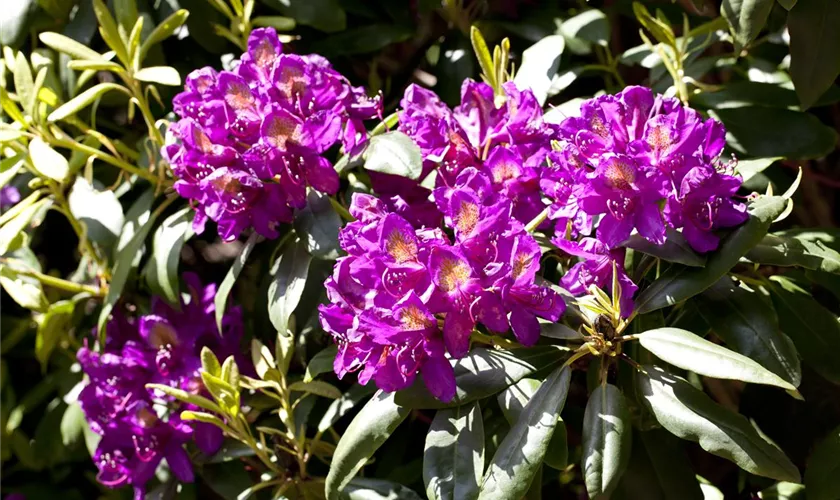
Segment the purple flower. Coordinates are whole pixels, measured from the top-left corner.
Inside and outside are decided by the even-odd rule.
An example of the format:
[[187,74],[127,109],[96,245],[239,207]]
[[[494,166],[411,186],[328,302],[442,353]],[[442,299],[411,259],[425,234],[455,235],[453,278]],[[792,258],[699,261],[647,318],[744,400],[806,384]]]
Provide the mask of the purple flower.
[[[108,325],[108,338],[100,353],[84,347],[78,351],[78,359],[89,381],[79,394],[79,401],[92,430],[102,437],[93,460],[99,469],[98,481],[109,487],[134,486],[136,498],[142,498],[146,482],[153,476],[158,464],[165,459],[178,480],[189,482],[193,480],[192,466],[182,445],[192,440],[205,455],[213,455],[221,446],[223,437],[220,430],[212,425],[196,422],[185,423],[173,415],[165,420],[156,414],[153,406],[156,400],[163,399],[170,405],[176,402],[170,398],[160,398],[145,386],[150,383],[164,384],[193,393],[202,392],[200,350],[208,346],[220,359],[235,355],[238,364],[246,373],[250,370],[248,361],[242,358],[238,348],[242,333],[242,318],[239,308],[228,309],[223,319],[223,335],[219,334],[214,319],[216,285],[203,286],[196,275],[187,272],[184,277],[189,299],[182,302],[177,310],[158,298],[152,298],[152,312],[134,321],[116,313]],[[180,408],[195,410],[191,405],[182,404]]]
[[0,190],[0,209],[4,209],[14,205],[20,201],[20,194],[17,188],[13,186],[9,185],[4,185]]
[[339,179],[330,162],[321,155],[339,141],[347,153],[356,154],[368,137],[362,121],[382,115],[380,98],[367,98],[362,89],[353,87],[320,56],[285,55],[274,28],[253,29],[245,53],[234,71],[218,73],[209,68],[194,71],[186,79],[185,90],[173,99],[173,108],[182,119],[170,127],[163,153],[178,178],[174,188],[196,208],[194,229],[201,233],[208,218],[217,223],[220,237],[227,241],[235,240],[242,231],[251,228],[269,238],[277,237],[277,224],[291,222],[295,210],[305,207],[307,186],[329,194],[338,191]]

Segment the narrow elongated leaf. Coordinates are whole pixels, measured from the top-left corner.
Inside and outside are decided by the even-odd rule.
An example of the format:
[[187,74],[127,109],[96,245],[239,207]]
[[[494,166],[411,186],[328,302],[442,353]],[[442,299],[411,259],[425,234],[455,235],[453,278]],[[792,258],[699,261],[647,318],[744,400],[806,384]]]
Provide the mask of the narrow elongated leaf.
[[67,159],[62,155],[56,151],[39,137],[36,137],[29,142],[29,152],[32,163],[37,172],[44,176],[59,182],[63,182],[68,175],[69,167]]
[[342,397],[342,393],[331,384],[321,381],[311,381],[309,382],[295,382],[289,385],[289,390],[309,393],[332,399],[338,399]]
[[296,215],[294,223],[295,230],[298,235],[305,243],[310,254],[318,259],[335,260],[340,254],[340,248],[338,242],[338,233],[342,225],[342,220],[330,203],[328,195],[312,190],[307,194],[307,206]]
[[24,277],[20,275],[7,265],[0,265],[0,285],[13,300],[22,307],[35,311],[45,311],[49,306],[49,302],[44,293],[42,285],[38,281],[31,278]]
[[247,240],[240,253],[234,261],[230,269],[223,280],[218,289],[214,300],[216,323],[219,331],[223,333],[222,323],[228,298],[236,280],[244,267],[250,255],[258,241],[258,237],[257,233],[253,233],[251,237]]
[[328,500],[333,500],[339,498],[339,492],[345,488],[365,463],[390,436],[408,415],[410,411],[396,404],[393,393],[385,393],[380,391],[368,402],[356,416],[344,433],[335,450],[325,485],[325,493]]
[[416,180],[422,174],[422,157],[419,147],[404,133],[397,131],[392,131],[371,138],[368,146],[364,153],[365,168],[372,171],[401,176]]
[[28,61],[23,52],[18,52],[15,60],[14,75],[15,90],[18,96],[19,101],[27,115],[32,115],[33,94],[35,96],[35,85],[31,69]]
[[50,113],[47,118],[50,122],[58,121],[74,114],[87,107],[106,93],[112,90],[120,90],[126,93],[129,93],[123,86],[113,83],[100,83],[86,90]]
[[356,384],[351,387],[342,397],[333,401],[327,409],[316,428],[319,433],[323,433],[333,426],[337,421],[351,410],[360,402],[375,392],[376,388],[374,384],[370,384],[363,386]]
[[840,369],[835,348],[840,342],[840,325],[835,315],[823,307],[806,292],[791,282],[777,277],[779,285],[771,288],[771,296],[779,318],[780,327],[793,341],[806,363],[828,380],[836,384],[840,384]]
[[120,35],[116,22],[110,12],[107,5],[101,0],[92,0],[95,14],[99,24],[99,31],[103,39],[106,43],[116,54],[120,61],[127,66],[131,64],[127,49]]
[[[421,500],[421,497],[413,490],[401,484],[388,480],[369,478],[362,478],[358,477],[351,480],[340,496],[340,500]],[[323,495],[323,486],[319,493]],[[316,495],[310,498],[318,498]]]
[[41,199],[24,209],[12,219],[0,228],[0,255],[5,254],[10,248],[15,239],[26,227],[32,219],[46,204],[51,202],[47,199]]
[[437,412],[426,437],[423,464],[423,477],[428,498],[435,500],[472,500],[477,498],[484,468],[484,435],[482,415],[478,403],[474,402],[470,404],[450,409],[442,409]]
[[251,21],[255,26],[268,27],[272,27],[279,31],[290,31],[294,29],[296,25],[295,20],[289,17],[277,16],[262,16],[252,19]]
[[162,85],[173,86],[181,86],[181,79],[178,71],[174,68],[167,66],[156,66],[144,68],[134,74],[135,78],[141,81],[152,83],[158,83]]
[[632,427],[629,413],[621,393],[618,388],[610,384],[605,384],[597,387],[591,394],[586,407],[583,424],[582,457],[581,465],[589,498],[595,500],[608,498],[617,485],[628,463],[630,457],[632,440]]
[[102,60],[103,56],[85,45],[78,42],[66,36],[52,32],[45,32],[38,35],[39,39],[47,46],[59,52],[65,53],[78,59],[89,60]]
[[672,262],[694,267],[703,267],[706,262],[706,256],[698,254],[692,249],[681,233],[668,227],[666,242],[661,245],[657,245],[650,242],[637,233],[634,234],[622,245],[627,247],[659,258],[668,262]]
[[549,376],[528,403],[518,420],[499,446],[483,478],[479,499],[486,500],[505,498],[521,498],[528,490],[533,479],[540,467],[552,437],[567,396],[571,377],[571,369],[567,367],[559,367]]
[[785,267],[794,266],[802,267],[807,269],[831,273],[840,274],[840,253],[818,240],[812,241],[795,237],[788,237],[771,234],[767,234],[760,243],[746,254],[745,258],[750,261],[761,264]]
[[311,359],[307,365],[304,377],[304,381],[311,381],[321,374],[333,371],[333,365],[337,352],[337,345],[331,345],[319,352]]
[[172,14],[157,26],[152,31],[141,45],[139,55],[139,61],[142,62],[151,47],[161,42],[175,33],[176,30],[184,24],[189,16],[189,10],[181,9]]
[[745,382],[772,385],[789,390],[796,390],[793,385],[749,358],[706,340],[688,331],[667,327],[643,332],[638,338],[642,346],[661,359],[675,366],[709,377],[744,381]]
[[524,51],[522,63],[516,74],[514,81],[519,89],[531,89],[540,104],[544,104],[553,78],[557,72],[565,45],[565,38],[561,35],[552,35],[542,39]]
[[[673,500],[703,500],[703,493],[681,441],[664,429],[661,428],[637,433],[634,438],[633,454],[631,460],[635,460],[637,448],[643,448],[651,465],[656,484],[664,499]],[[629,467],[624,476],[626,478],[633,473]]]
[[663,427],[680,438],[699,443],[702,448],[710,453],[730,460],[745,470],[751,473],[780,480],[799,482],[799,472],[782,451],[763,437],[744,416],[730,411],[714,402],[705,394],[680,377],[674,376],[653,365],[645,365],[644,371],[637,374],[640,392],[650,410]]
[[695,302],[700,313],[716,333],[733,350],[750,358],[793,385],[798,386],[801,379],[800,361],[795,347],[790,339],[780,331],[776,310],[757,294],[734,284],[731,278],[726,276],[699,296]]
[[483,75],[491,81],[486,81],[493,89],[497,88],[498,84],[495,80],[495,67],[489,49],[483,36],[477,26],[472,26],[470,30],[470,38],[473,49],[482,71]]
[[636,305],[638,313],[645,313],[675,304],[700,293],[712,285],[732,268],[742,256],[757,244],[763,238],[772,222],[785,208],[788,202],[781,197],[761,197],[750,206],[750,219],[722,240],[719,248],[708,259],[706,266],[701,268],[686,268],[678,266],[668,271],[636,297]]
[[790,10],[787,21],[790,38],[790,74],[803,110],[811,107],[832,84],[840,72],[840,32],[837,28],[840,24],[840,3],[831,1],[811,0],[800,0]]
[[105,190],[101,191],[97,190],[83,177],[76,177],[72,190],[67,198],[68,204],[71,212],[79,221],[85,225],[87,238],[109,250],[115,243],[121,233],[125,221],[122,206],[113,191]]
[[[530,378],[526,378],[508,387],[498,394],[497,401],[508,423],[512,426],[518,421],[525,407],[541,385],[542,381]],[[568,445],[565,424],[561,418],[558,422],[544,458],[545,464],[557,470],[564,470],[568,464]]]
[[426,388],[422,380],[418,379],[411,387],[397,392],[395,401],[406,408],[423,409],[436,409],[458,406],[493,395],[524,378],[538,371],[547,369],[563,362],[570,356],[571,350],[560,346],[539,346],[533,348],[510,350],[478,348],[471,350],[469,354],[461,359],[452,361],[456,380],[456,393],[452,401],[444,403],[436,399]]
[[300,301],[306,281],[310,264],[312,258],[307,251],[307,245],[297,238],[285,250],[276,261],[271,269],[272,280],[268,288],[268,309],[270,320],[277,331],[285,335],[287,332],[289,319]]
[[309,0],[305,1],[283,0],[267,0],[266,3],[276,8],[284,15],[296,20],[298,24],[310,26],[318,30],[329,33],[344,31],[347,27],[346,14],[340,2],[336,0]]
[[776,0],[723,0],[721,7],[721,14],[728,22],[736,43],[736,52],[746,46],[756,38],[763,28]]
[[153,239],[152,255],[145,269],[145,275],[148,285],[155,294],[164,298],[171,304],[176,305],[180,302],[180,297],[178,265],[180,261],[181,250],[184,244],[192,235],[192,220],[195,212],[187,206],[167,217],[156,230]]
[[836,427],[815,447],[809,458],[805,472],[805,484],[808,500],[836,500],[838,492],[840,492],[840,462],[838,458],[840,454],[840,427]]

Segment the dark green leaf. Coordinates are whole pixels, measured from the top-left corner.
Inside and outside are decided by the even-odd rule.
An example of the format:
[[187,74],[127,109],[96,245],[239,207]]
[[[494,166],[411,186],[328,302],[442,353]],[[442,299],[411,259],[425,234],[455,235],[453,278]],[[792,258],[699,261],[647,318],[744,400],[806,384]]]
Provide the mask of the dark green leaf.
[[[727,130],[727,144],[738,152],[758,157],[783,157],[797,159],[817,158],[825,155],[834,149],[838,134],[832,129],[824,125],[814,116],[810,114],[786,109],[751,106],[717,110],[709,113],[723,122]],[[755,127],[756,123],[761,123],[762,127]]]
[[310,381],[316,379],[314,378],[321,374],[331,372],[333,371],[333,365],[337,352],[337,345],[330,345],[318,353],[311,359],[307,365],[304,377],[304,381]]
[[434,88],[436,92],[446,103],[454,106],[460,102],[460,93],[461,83],[468,78],[474,78],[476,74],[476,67],[475,60],[472,56],[472,48],[469,40],[458,32],[452,32],[439,47],[439,57],[435,69],[435,75],[437,79],[437,83]]
[[568,367],[559,367],[549,376],[527,404],[518,420],[499,446],[483,478],[479,499],[521,498],[528,490],[543,461],[568,393],[572,370]]
[[632,435],[632,427],[629,414],[623,396],[617,387],[609,383],[597,387],[590,396],[586,407],[583,424],[582,451],[582,460],[581,465],[588,494],[590,499],[608,499],[618,483],[628,463],[631,451]]
[[745,470],[754,474],[786,481],[799,481],[799,472],[782,451],[763,437],[744,416],[730,411],[714,402],[705,394],[683,379],[670,374],[656,366],[646,365],[643,372],[637,374],[640,390],[649,408],[659,422],[668,430],[680,438],[699,443],[701,447],[710,453],[732,461]]
[[820,0],[799,0],[790,11],[787,20],[790,39],[790,74],[803,109],[811,107],[832,84],[840,73],[840,29],[840,2]]
[[347,414],[352,409],[361,401],[375,392],[376,390],[375,384],[372,383],[365,386],[358,385],[354,385],[339,399],[333,401],[325,412],[318,425],[317,429],[319,433],[325,432],[343,416]]
[[41,366],[42,372],[46,372],[49,359],[53,351],[57,346],[61,338],[66,335],[71,323],[76,301],[72,300],[63,300],[51,304],[48,310],[39,321],[35,344],[35,356]]
[[745,185],[744,188],[747,189],[747,182],[760,174],[766,169],[782,158],[780,157],[772,157],[770,158],[759,158],[747,160],[739,160],[736,169],[737,173],[740,174]]
[[776,279],[780,286],[772,286],[771,296],[777,312],[782,331],[792,339],[797,349],[807,364],[828,380],[836,384],[840,384],[840,364],[837,359],[836,346],[840,345],[840,325],[835,315],[823,307],[806,292],[791,282],[780,277]]
[[[799,101],[794,90],[777,84],[761,82],[745,81],[738,81],[727,84],[719,90],[712,92],[703,92],[691,97],[692,103],[703,107],[719,109],[741,107],[755,105],[759,106],[780,107],[795,109],[799,107]],[[814,105],[828,105],[840,100],[840,87],[831,86]]]
[[623,245],[634,250],[657,257],[663,260],[694,267],[703,267],[706,262],[706,256],[697,254],[691,247],[685,239],[683,235],[675,230],[668,228],[666,242],[661,245],[657,245],[650,242],[637,233],[633,234]]
[[791,391],[796,389],[793,385],[749,358],[706,340],[688,331],[667,327],[644,332],[639,335],[639,342],[646,349],[664,361],[677,367],[709,377],[744,381],[745,382],[777,386]]
[[294,223],[295,230],[302,241],[306,243],[309,253],[318,259],[333,260],[339,257],[340,248],[338,242],[338,233],[342,225],[342,220],[333,208],[327,195],[311,189],[307,196],[307,206],[296,215]]
[[395,401],[402,406],[415,409],[436,409],[458,406],[493,395],[524,378],[542,370],[546,370],[564,361],[570,356],[571,350],[560,346],[540,346],[513,350],[477,348],[461,359],[453,360],[456,382],[456,396],[447,404],[436,399],[426,388],[424,383],[419,378],[411,387],[397,392]]
[[262,16],[252,19],[251,21],[255,26],[268,27],[272,27],[279,31],[290,31],[294,29],[296,25],[295,20],[291,18],[280,16]]
[[287,335],[289,320],[299,302],[305,286],[310,264],[312,258],[307,251],[307,246],[299,239],[295,239],[284,251],[275,262],[270,271],[272,280],[268,288],[268,312],[272,324],[279,333]]
[[781,332],[775,309],[756,293],[735,285],[728,276],[724,276],[721,280],[704,292],[695,302],[700,313],[716,333],[732,349],[756,361],[766,368],[797,387],[801,379],[800,363],[796,349],[790,339]]
[[394,401],[394,394],[385,393],[380,391],[368,402],[356,416],[344,433],[335,450],[325,485],[326,497],[330,500],[339,499],[339,492],[345,488],[364,464],[387,439],[409,414],[410,410],[397,405]]
[[[680,440],[662,428],[638,433],[634,448],[634,458],[636,448],[643,448],[651,465],[658,489],[662,491],[662,498],[672,500],[703,500],[703,493],[692,469],[691,464]],[[629,468],[624,476],[626,479],[632,472]]]
[[[542,381],[530,378],[525,378],[507,388],[498,394],[497,401],[508,423],[512,426],[518,421],[525,407],[541,385]],[[568,447],[565,424],[562,419],[559,419],[544,459],[545,464],[557,470],[564,470],[568,464]]]
[[591,43],[606,47],[609,41],[610,35],[610,30],[609,21],[606,15],[601,11],[597,9],[591,9],[585,11],[562,22],[561,29],[562,34],[569,42],[570,49],[574,47],[573,52],[577,54],[586,54],[590,51],[581,48]]
[[253,480],[242,465],[241,461],[229,461],[212,464],[207,464],[199,469],[203,483],[210,487],[218,496],[225,500],[240,500],[240,494],[253,485]]
[[808,500],[836,500],[840,491],[840,451],[840,426],[832,430],[824,439],[817,444],[808,460],[805,476],[805,483]]
[[565,45],[565,41],[562,35],[552,35],[542,39],[524,51],[521,65],[517,71],[514,81],[519,89],[531,89],[540,104],[544,104],[554,77],[557,72]]
[[218,289],[214,301],[216,322],[219,332],[223,333],[222,324],[223,319],[226,309],[227,300],[236,280],[244,267],[251,253],[258,242],[259,237],[257,233],[253,233],[248,239],[223,280]]
[[421,497],[413,490],[403,485],[389,480],[369,478],[360,478],[358,477],[351,480],[339,497],[342,500],[421,500]]
[[172,14],[157,26],[153,30],[140,46],[139,61],[142,62],[151,47],[159,43],[174,34],[175,31],[187,21],[190,12],[184,9],[180,9]]
[[156,230],[153,237],[153,251],[145,269],[145,275],[147,283],[153,293],[164,298],[171,304],[176,305],[180,303],[180,296],[178,267],[180,260],[181,250],[184,244],[192,235],[192,220],[195,213],[191,207],[187,206],[167,217]]
[[775,0],[723,0],[721,7],[721,14],[728,22],[736,43],[735,47],[737,52],[755,40],[765,25]]
[[277,9],[284,15],[293,18],[299,24],[307,25],[324,32],[332,33],[346,30],[346,14],[337,0],[268,0],[264,2]]
[[370,143],[364,154],[365,168],[372,171],[401,176],[417,180],[422,172],[422,164],[423,160],[419,147],[404,133],[397,131],[393,131],[370,138]]
[[479,485],[484,471],[484,434],[481,410],[477,402],[455,408],[439,410],[436,414],[426,437],[423,464],[423,477],[428,498],[435,500],[473,500],[478,497]]
[[378,51],[389,45],[407,40],[415,33],[412,28],[396,24],[379,24],[350,29],[330,36],[313,44],[313,50],[330,56],[362,54]]
[[760,243],[746,254],[746,259],[755,263],[784,267],[796,266],[817,271],[840,274],[840,253],[829,247],[819,240],[813,241],[791,237],[768,234]]
[[665,273],[637,296],[636,305],[638,313],[645,313],[675,304],[700,293],[712,285],[732,268],[744,254],[756,245],[763,238],[772,222],[784,209],[787,203],[782,197],[761,197],[750,206],[750,219],[723,239],[718,250],[709,256],[706,266],[701,268],[688,268],[676,266]]

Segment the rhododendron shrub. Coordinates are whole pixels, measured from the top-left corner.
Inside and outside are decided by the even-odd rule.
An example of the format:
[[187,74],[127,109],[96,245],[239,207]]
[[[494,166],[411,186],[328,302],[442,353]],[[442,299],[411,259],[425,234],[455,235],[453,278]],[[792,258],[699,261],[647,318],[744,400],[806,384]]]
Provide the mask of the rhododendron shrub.
[[812,0],[743,3],[723,0],[720,7],[697,2],[570,4],[551,2],[359,2],[331,0],[19,1],[0,13],[0,302],[0,452],[3,498],[112,498],[506,500],[549,498],[837,498],[840,410],[837,406],[840,249],[836,220],[838,77],[835,3]]

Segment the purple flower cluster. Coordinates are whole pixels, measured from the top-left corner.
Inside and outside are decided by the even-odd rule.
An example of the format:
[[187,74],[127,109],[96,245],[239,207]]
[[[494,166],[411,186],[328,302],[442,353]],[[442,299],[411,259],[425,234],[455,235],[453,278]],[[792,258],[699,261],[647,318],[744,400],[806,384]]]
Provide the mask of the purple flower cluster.
[[346,152],[353,153],[365,144],[367,135],[363,120],[381,116],[381,99],[367,97],[362,88],[354,87],[321,56],[284,54],[274,28],[254,29],[249,39],[247,52],[243,54],[235,71],[217,72],[210,67],[194,71],[186,79],[185,90],[173,99],[174,110],[182,119],[171,125],[163,152],[178,178],[174,187],[180,195],[189,199],[196,209],[194,229],[201,233],[208,218],[217,223],[219,235],[226,241],[234,240],[244,230],[251,227],[268,238],[277,237],[276,225],[292,221],[294,210],[305,207],[307,186],[332,195],[339,189],[339,179],[331,163],[322,154],[339,141]]
[[[84,347],[78,351],[78,359],[89,381],[79,395],[79,400],[91,429],[102,437],[93,458],[99,471],[97,478],[100,483],[113,488],[129,485],[134,487],[136,499],[143,499],[146,483],[152,478],[161,460],[165,458],[172,472],[179,481],[191,482],[194,478],[191,464],[184,445],[191,440],[206,455],[213,455],[221,447],[223,436],[219,429],[207,423],[181,421],[176,412],[167,415],[160,412],[156,403],[164,403],[171,408],[175,401],[146,388],[147,383],[163,384],[193,393],[202,392],[200,350],[207,345],[218,357],[239,356],[239,342],[243,332],[241,313],[238,308],[229,309],[223,320],[223,336],[219,334],[214,319],[216,285],[202,286],[196,274],[184,274],[190,297],[177,311],[161,300],[153,297],[152,312],[133,321],[116,314],[109,324],[107,340],[100,352]],[[181,409],[197,410],[189,405],[181,404]]]
[[359,383],[366,384],[371,378],[382,390],[395,391],[410,385],[420,371],[430,392],[443,401],[450,401],[455,395],[454,372],[444,353],[457,358],[469,352],[471,334],[479,322],[492,333],[511,331],[523,345],[533,345],[539,338],[538,316],[556,322],[565,308],[564,300],[552,290],[535,284],[541,252],[533,238],[513,216],[513,203],[491,196],[495,188],[491,179],[477,168],[471,166],[462,170],[453,181],[452,186],[436,188],[433,198],[455,238],[450,238],[440,227],[416,229],[406,218],[392,210],[381,200],[369,195],[354,194],[350,211],[356,219],[341,231],[339,242],[348,255],[339,259],[332,275],[325,284],[331,304],[320,306],[321,323],[340,347],[333,367],[340,378],[349,372],[359,371]]
[[[399,129],[413,139],[420,147],[424,160],[423,179],[435,171],[435,187],[453,188],[461,172],[470,167],[484,173],[491,181],[493,194],[511,202],[513,217],[526,224],[544,209],[539,186],[540,170],[550,149],[550,141],[556,127],[542,121],[542,108],[531,91],[519,91],[513,82],[504,83],[505,101],[497,107],[493,89],[485,83],[467,80],[463,83],[461,104],[451,110],[433,92],[415,85],[408,86],[401,102]],[[371,177],[374,190],[385,199],[388,206],[401,213],[409,220],[419,225],[436,226],[441,215],[429,198],[431,192],[414,181],[389,175],[372,173]]]

